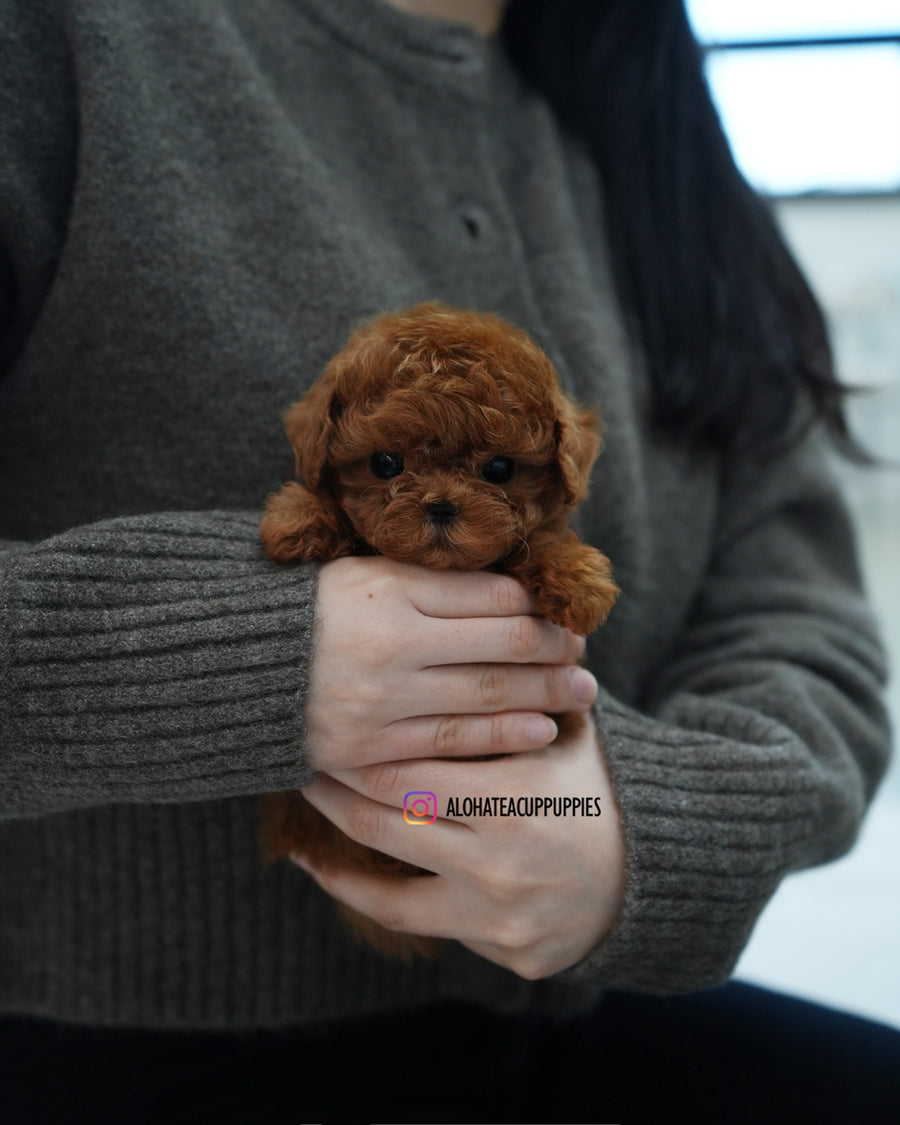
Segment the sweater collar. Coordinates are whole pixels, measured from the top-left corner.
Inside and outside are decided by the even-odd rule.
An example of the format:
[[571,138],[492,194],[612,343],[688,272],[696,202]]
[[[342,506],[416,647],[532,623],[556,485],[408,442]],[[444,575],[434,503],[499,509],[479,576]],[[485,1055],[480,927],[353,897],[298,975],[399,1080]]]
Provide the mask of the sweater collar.
[[301,7],[318,22],[327,25],[335,34],[369,54],[376,55],[392,64],[418,62],[447,72],[464,74],[483,69],[489,45],[474,29],[464,24],[415,15],[396,8],[383,0],[300,0]]

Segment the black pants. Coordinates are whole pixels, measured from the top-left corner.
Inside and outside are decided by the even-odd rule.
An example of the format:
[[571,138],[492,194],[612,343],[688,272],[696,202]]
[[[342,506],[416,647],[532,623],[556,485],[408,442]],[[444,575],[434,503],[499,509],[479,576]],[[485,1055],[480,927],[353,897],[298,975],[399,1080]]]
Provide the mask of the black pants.
[[301,1122],[717,1122],[834,1122],[876,1125],[900,1122],[900,1031],[741,984],[676,999],[607,993],[590,1015],[560,1024],[544,1017],[498,1017],[465,1005],[446,1005],[314,1032],[272,1032],[232,1035],[72,1029],[30,1020],[0,1020],[0,1120],[7,1125],[182,1125],[190,1124],[297,1125]]

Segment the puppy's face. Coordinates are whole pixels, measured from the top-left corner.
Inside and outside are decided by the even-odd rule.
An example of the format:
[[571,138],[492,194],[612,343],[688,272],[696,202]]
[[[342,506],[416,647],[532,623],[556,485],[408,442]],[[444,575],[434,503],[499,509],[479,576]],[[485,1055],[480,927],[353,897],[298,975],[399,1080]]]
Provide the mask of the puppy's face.
[[360,537],[381,555],[433,568],[481,569],[526,548],[527,536],[551,515],[564,512],[584,496],[589,469],[599,446],[593,413],[578,410],[561,394],[553,365],[523,332],[495,317],[426,305],[402,314],[388,314],[359,329],[304,400],[288,414],[287,423],[303,483],[323,494],[330,493]]
[[481,569],[523,548],[528,534],[543,521],[561,492],[553,471],[552,425],[501,416],[486,419],[470,409],[462,410],[437,399],[432,391],[413,386],[391,396],[370,414],[352,410],[338,427],[338,437],[332,447],[336,497],[359,535],[379,553],[395,559],[434,568]]

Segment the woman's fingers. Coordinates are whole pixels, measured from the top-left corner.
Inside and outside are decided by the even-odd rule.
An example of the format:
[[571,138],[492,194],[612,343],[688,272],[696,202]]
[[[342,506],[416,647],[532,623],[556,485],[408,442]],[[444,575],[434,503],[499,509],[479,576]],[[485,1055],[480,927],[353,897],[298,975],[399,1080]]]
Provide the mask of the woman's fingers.
[[428,669],[419,674],[416,681],[423,694],[422,707],[436,714],[486,714],[516,711],[533,711],[556,713],[586,711],[596,697],[598,686],[593,674],[577,666],[485,664],[467,664],[453,667]]
[[[458,739],[455,724],[481,717],[521,712],[528,715],[587,711],[596,696],[599,687],[592,673],[577,666],[488,665],[461,665],[423,670],[410,679],[408,686],[398,686],[391,697],[403,718],[392,722],[427,719],[435,724],[434,739],[451,744]],[[480,734],[472,732],[471,737],[482,737],[488,729],[483,722],[477,722]],[[497,729],[496,734],[508,736],[511,732],[506,727]],[[410,730],[426,730],[420,723]],[[391,734],[386,727],[381,733]]]
[[318,595],[320,615],[319,644],[352,644],[347,653],[355,660],[380,668],[393,661],[413,670],[430,666],[475,662],[545,663],[577,663],[584,653],[584,640],[534,614],[534,598],[523,586],[508,576],[474,572],[430,571],[381,559],[347,557],[325,565],[320,572]]
[[446,571],[434,572],[417,567],[402,565],[402,580],[409,599],[414,607],[425,616],[445,619],[511,617],[538,615],[536,599],[520,582],[508,576],[482,571],[466,572]]
[[527,616],[506,617],[424,618],[422,622],[421,668],[465,663],[558,664],[576,664],[584,654],[585,640],[542,618]]
[[468,823],[442,818],[443,808],[433,808],[436,818],[433,823],[407,821],[401,807],[382,803],[364,796],[329,776],[322,776],[312,785],[303,790],[304,798],[349,837],[359,843],[432,872],[439,873],[455,869],[460,861],[473,860],[466,850],[475,847],[474,834]]
[[394,723],[382,733],[392,760],[419,758],[465,758],[504,754],[539,749],[549,744],[557,737],[557,724],[545,714],[522,711],[477,715],[441,714],[406,719]]
[[[378,730],[367,724],[367,711],[358,712],[360,695],[369,709],[376,705],[374,683],[367,691],[360,683],[354,684],[355,695],[341,702],[344,735],[326,758],[317,757],[317,768],[329,771],[376,762],[415,758],[468,757],[505,754],[540,749],[555,740],[557,727],[547,714],[587,712],[598,691],[596,680],[586,669],[571,666],[461,665],[422,671],[385,695],[377,709],[392,709],[401,716],[385,722]],[[332,731],[340,731],[341,720],[331,717]],[[365,733],[361,740],[356,734],[357,727]]]
[[507,576],[475,572],[436,572],[376,558],[344,558],[324,565],[320,570],[316,651],[305,711],[309,760],[321,771],[407,757],[502,754],[547,745],[555,733],[540,714],[585,711],[598,690],[592,676],[575,666],[584,649],[584,640],[532,614],[535,600],[519,583]]
[[394,721],[377,732],[369,733],[363,745],[345,743],[326,757],[315,757],[315,766],[330,773],[374,764],[431,758],[458,759],[504,755],[540,749],[552,743],[558,735],[557,724],[544,713],[522,711],[467,715],[459,714],[427,715]]

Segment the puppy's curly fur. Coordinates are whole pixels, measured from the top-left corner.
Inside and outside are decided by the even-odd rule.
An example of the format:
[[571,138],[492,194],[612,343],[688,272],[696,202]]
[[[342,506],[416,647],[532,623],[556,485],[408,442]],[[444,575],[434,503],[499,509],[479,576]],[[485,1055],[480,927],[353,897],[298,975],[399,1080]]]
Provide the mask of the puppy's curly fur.
[[[552,362],[523,331],[493,315],[453,309],[432,303],[378,317],[358,329],[301,401],[286,413],[286,429],[295,453],[299,482],[289,482],[269,499],[261,525],[262,541],[271,559],[285,563],[370,553],[437,569],[494,569],[517,577],[533,594],[546,618],[583,636],[603,623],[618,594],[607,557],[583,543],[566,527],[570,512],[586,495],[590,470],[599,450],[599,421],[593,411],[577,407],[562,393]],[[420,869],[357,844],[343,834],[296,793],[267,795],[262,810],[265,847],[270,859],[299,851],[324,868],[353,868],[399,877],[422,873]],[[430,953],[435,942],[389,931],[344,908],[358,935],[386,954]]]

